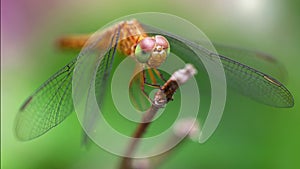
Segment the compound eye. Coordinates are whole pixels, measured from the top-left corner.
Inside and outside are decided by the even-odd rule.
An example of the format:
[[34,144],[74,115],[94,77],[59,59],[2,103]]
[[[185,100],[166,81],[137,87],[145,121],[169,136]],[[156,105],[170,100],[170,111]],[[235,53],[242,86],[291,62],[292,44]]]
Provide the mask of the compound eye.
[[147,63],[151,68],[155,68],[159,67],[162,63],[164,63],[167,57],[170,52],[170,46],[168,40],[164,37],[160,35],[157,35],[154,37],[155,41],[155,47]]
[[135,53],[134,51],[135,56],[140,63],[147,63],[147,61],[148,61],[155,46],[155,39],[148,37],[145,38],[139,42],[135,49]]
[[163,50],[165,51],[167,55],[170,53],[170,46],[168,40],[164,37],[160,35],[157,35],[155,36],[156,46],[158,46]]

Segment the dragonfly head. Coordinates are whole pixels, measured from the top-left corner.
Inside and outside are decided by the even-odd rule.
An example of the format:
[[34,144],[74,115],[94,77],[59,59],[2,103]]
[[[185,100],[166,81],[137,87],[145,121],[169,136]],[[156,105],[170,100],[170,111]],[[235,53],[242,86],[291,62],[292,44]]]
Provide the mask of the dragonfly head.
[[170,52],[170,48],[168,40],[164,37],[160,35],[156,35],[155,37],[147,37],[143,39],[138,43],[136,48],[135,51],[135,56],[137,60],[141,63],[147,64],[148,66],[152,68],[156,68],[160,66],[166,59],[166,58]]

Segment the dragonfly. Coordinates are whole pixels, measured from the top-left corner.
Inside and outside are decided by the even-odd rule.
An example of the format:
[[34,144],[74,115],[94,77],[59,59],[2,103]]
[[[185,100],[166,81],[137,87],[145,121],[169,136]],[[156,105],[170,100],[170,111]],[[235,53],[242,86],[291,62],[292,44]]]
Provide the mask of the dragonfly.
[[[101,39],[97,43],[98,50],[108,50],[104,54],[99,56],[102,60],[98,68],[96,84],[97,99],[102,103],[107,83],[108,76],[111,76],[112,67],[116,55],[122,54],[135,60],[137,64],[135,69],[138,73],[130,83],[129,87],[131,99],[135,102],[142,100],[149,101],[148,95],[145,91],[145,86],[160,88],[159,82],[166,80],[158,68],[164,63],[167,63],[167,59],[170,52],[174,53],[179,56],[183,56],[198,69],[202,69],[202,65],[199,57],[208,58],[217,57],[223,65],[228,86],[240,93],[264,104],[275,107],[293,107],[294,103],[293,96],[286,87],[272,76],[261,71],[266,67],[279,68],[280,64],[277,60],[270,56],[262,53],[243,49],[214,44],[219,54],[205,48],[198,43],[149,25],[143,23],[135,19],[119,22],[101,31],[98,37]],[[25,101],[18,112],[16,120],[16,135],[21,140],[30,140],[40,136],[59,124],[74,111],[72,99],[72,78],[73,72],[77,58],[74,59],[52,76],[45,82],[31,95]],[[74,35],[62,37],[59,41],[60,48],[75,49],[82,49],[86,44],[92,34],[85,34],[83,35]],[[192,49],[203,51],[202,55],[198,56]],[[145,32],[160,32],[156,35],[148,34]],[[145,104],[136,103],[137,107]],[[255,66],[259,62],[262,67]],[[246,64],[254,61],[254,63],[248,65]],[[243,62],[238,60],[245,60]]]

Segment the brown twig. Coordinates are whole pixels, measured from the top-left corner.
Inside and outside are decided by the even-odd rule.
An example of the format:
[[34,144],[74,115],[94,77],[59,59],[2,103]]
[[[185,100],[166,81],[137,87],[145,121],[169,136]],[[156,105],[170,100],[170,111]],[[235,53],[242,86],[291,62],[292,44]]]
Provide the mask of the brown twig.
[[173,96],[176,91],[180,85],[184,84],[188,79],[197,73],[193,66],[189,64],[187,64],[185,68],[177,71],[173,73],[169,80],[167,81],[155,95],[151,106],[146,112],[143,117],[141,122],[139,124],[132,137],[133,137],[128,147],[124,157],[123,157],[120,165],[120,169],[128,169],[132,168],[132,159],[131,157],[136,149],[140,140],[136,138],[141,138],[150,124],[154,116],[155,116],[159,109],[164,107],[169,101],[173,99]]
[[150,109],[144,114],[142,121],[137,128],[132,137],[134,138],[133,140],[132,138],[130,145],[129,145],[126,153],[122,160],[120,169],[130,169],[131,167],[131,159],[130,157],[134,152],[138,144],[139,139],[135,139],[136,138],[141,138],[142,136],[145,132],[154,116],[159,109],[159,107],[157,107],[153,104],[152,104]]
[[[185,118],[178,121],[177,121],[173,127],[173,133],[166,139],[162,145],[164,147],[169,147],[169,145],[173,145],[177,144],[173,148],[157,156],[152,157],[148,158],[138,159],[133,160],[133,164],[134,168],[151,169],[155,169],[157,168],[163,163],[177,150],[188,140],[194,140],[199,137],[198,136],[200,130],[200,126],[196,118]],[[178,142],[179,139],[182,139],[179,143]],[[155,148],[161,148],[161,144],[160,146]]]

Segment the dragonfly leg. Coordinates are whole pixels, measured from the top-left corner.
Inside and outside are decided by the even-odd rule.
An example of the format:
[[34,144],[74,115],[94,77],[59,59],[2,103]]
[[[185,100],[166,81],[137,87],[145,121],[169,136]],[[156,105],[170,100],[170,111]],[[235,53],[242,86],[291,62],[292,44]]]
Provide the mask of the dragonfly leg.
[[153,71],[157,74],[159,78],[165,82],[167,82],[167,81],[164,77],[162,73],[156,69],[153,69]]
[[[143,70],[141,76],[142,76],[141,79],[142,79],[141,84],[141,90],[144,96],[151,102],[153,101],[151,100],[153,99],[149,98],[148,94],[145,90],[145,85],[149,86],[154,88],[161,89],[161,85],[157,84],[154,84],[147,82],[146,76],[145,72],[146,74],[145,70]],[[148,70],[148,71],[150,75],[151,81],[157,82],[156,81],[156,80],[152,71],[150,70]],[[163,80],[166,81],[163,77],[158,70],[155,69],[154,72],[155,73]]]
[[141,85],[141,90],[143,94],[148,100],[150,102],[152,102],[152,100],[153,99],[149,98],[148,94],[145,90],[145,84],[149,85],[148,84],[146,81],[145,72],[145,71],[144,69],[141,75],[142,76],[141,80],[142,78]]
[[155,88],[160,88],[161,86],[157,84],[151,84],[145,81],[144,83],[148,86]]
[[[158,84],[154,84],[147,82],[147,81],[145,73],[145,70],[143,70],[143,80],[144,84],[146,84],[148,86],[155,88],[159,88],[162,86]],[[152,74],[149,75],[152,77],[154,77],[154,75]],[[149,74],[150,72],[152,70],[149,70]],[[156,80],[151,80],[154,81],[156,82]]]

